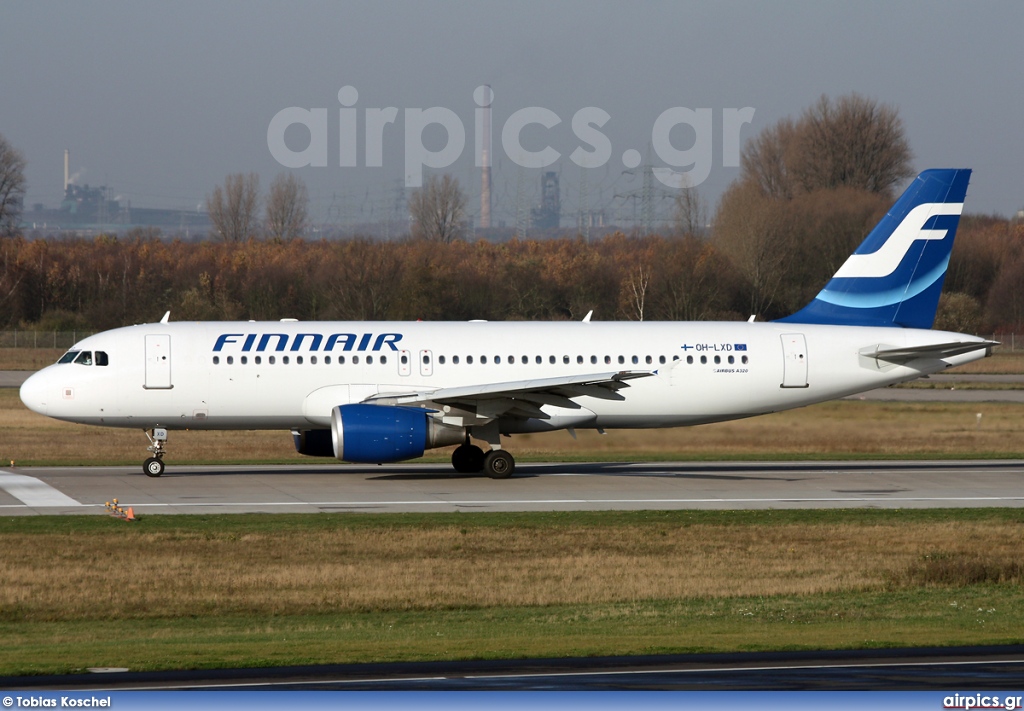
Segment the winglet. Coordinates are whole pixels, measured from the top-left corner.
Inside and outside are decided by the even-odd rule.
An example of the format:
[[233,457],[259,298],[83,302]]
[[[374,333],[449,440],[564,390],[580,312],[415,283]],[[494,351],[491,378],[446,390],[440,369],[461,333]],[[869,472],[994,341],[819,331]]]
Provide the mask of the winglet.
[[922,172],[812,302],[796,313],[779,321],[793,323],[867,326],[890,326],[925,329],[932,327],[971,173],[970,169],[937,169]]

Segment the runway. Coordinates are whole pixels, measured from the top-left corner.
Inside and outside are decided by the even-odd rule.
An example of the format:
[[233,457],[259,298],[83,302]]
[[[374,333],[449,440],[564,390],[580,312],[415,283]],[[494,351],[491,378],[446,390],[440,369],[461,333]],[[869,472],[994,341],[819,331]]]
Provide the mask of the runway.
[[513,479],[501,480],[455,474],[447,464],[407,464],[380,466],[174,466],[172,461],[163,477],[148,478],[136,467],[21,468],[0,470],[0,515],[67,514],[105,514],[104,503],[116,498],[123,507],[132,506],[136,514],[428,512],[729,509],[1024,507],[1024,461],[879,461],[875,462],[812,462],[520,463]]
[[618,657],[323,665],[319,666],[152,672],[113,672],[51,676],[0,678],[0,689],[31,689],[151,691],[159,690],[398,691],[572,691],[650,690],[670,691],[745,690],[870,690],[969,689],[973,691],[1017,688],[1024,665],[1024,648],[1018,645],[999,646],[800,652],[731,653]]

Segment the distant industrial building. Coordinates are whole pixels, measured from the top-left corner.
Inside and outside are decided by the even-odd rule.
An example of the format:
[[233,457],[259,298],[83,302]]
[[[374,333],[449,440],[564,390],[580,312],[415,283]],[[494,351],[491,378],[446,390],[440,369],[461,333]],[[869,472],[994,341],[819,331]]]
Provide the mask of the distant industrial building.
[[66,149],[64,159],[64,195],[59,208],[47,208],[41,203],[33,204],[30,210],[23,210],[21,228],[26,231],[57,232],[69,232],[82,234],[121,233],[138,227],[157,228],[166,233],[187,236],[201,236],[207,234],[212,228],[208,213],[201,211],[169,209],[141,208],[132,207],[130,202],[111,197],[113,191],[106,186],[92,187],[88,184],[78,185],[70,181],[69,174],[69,153]]
[[537,208],[531,209],[531,221],[533,229],[542,230],[553,230],[559,228],[561,215],[559,177],[557,172],[547,171],[541,175],[541,190],[542,194],[541,205]]

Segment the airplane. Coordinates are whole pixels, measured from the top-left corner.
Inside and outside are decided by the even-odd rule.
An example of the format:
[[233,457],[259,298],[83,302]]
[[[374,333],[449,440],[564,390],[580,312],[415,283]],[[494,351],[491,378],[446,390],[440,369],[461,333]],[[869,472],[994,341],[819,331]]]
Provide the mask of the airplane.
[[502,445],[502,436],[557,430],[678,427],[738,419],[805,406],[911,380],[985,357],[997,343],[971,335],[931,330],[971,172],[965,168],[922,171],[811,303],[789,317],[767,322],[631,322],[547,322],[169,322],[169,313],[158,323],[123,327],[89,336],[23,383],[19,396],[31,411],[69,422],[144,430],[150,442],[142,471],[153,478],[164,474],[168,430],[290,430],[298,453],[356,463],[388,463],[418,458],[428,449],[456,445],[451,460],[455,471],[505,478],[514,474],[515,459]]

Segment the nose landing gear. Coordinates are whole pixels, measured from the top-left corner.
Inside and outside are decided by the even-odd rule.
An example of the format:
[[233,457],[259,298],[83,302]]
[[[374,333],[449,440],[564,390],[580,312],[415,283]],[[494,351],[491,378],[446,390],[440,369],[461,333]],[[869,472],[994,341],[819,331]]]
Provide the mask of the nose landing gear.
[[146,459],[143,464],[143,473],[150,477],[160,477],[164,472],[165,466],[162,460],[165,453],[165,444],[167,440],[167,430],[162,428],[154,428],[151,435],[147,430],[146,435],[151,444],[146,449],[154,455]]

